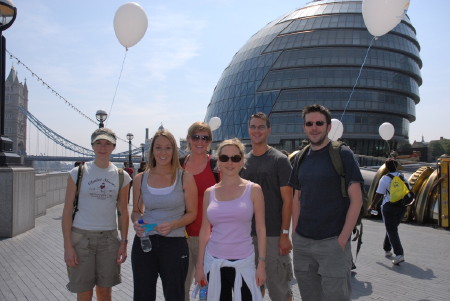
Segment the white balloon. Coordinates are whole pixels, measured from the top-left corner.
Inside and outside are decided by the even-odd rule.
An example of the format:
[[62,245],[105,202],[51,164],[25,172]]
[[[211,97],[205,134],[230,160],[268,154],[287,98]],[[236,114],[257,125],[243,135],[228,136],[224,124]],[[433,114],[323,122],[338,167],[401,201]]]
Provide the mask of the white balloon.
[[379,133],[382,139],[387,141],[391,139],[393,136],[395,131],[394,127],[391,123],[388,122],[382,123],[379,128]]
[[119,7],[115,14],[114,19],[114,28],[116,36],[120,43],[122,45],[126,48],[132,47],[140,41],[144,35],[147,29],[148,25],[148,21],[147,16],[143,8],[139,4],[134,2],[130,2],[123,5]]
[[328,134],[328,138],[332,140],[332,141],[336,141],[343,136],[343,125],[341,121],[337,119],[332,119],[331,122],[331,129],[329,133]]
[[375,37],[379,37],[387,33],[397,26],[401,21],[404,17],[405,13],[409,6],[409,0],[364,0],[362,4],[362,13],[365,25],[370,33]]
[[209,121],[209,123],[208,123],[212,131],[213,131],[219,128],[221,124],[221,119],[218,117],[212,117]]

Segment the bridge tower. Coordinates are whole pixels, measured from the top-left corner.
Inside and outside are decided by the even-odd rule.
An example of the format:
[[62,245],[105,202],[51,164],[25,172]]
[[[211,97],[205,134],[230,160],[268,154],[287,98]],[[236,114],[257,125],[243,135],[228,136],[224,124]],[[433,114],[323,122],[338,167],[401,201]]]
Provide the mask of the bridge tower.
[[28,110],[28,90],[26,82],[22,84],[18,79],[17,73],[13,65],[10,72],[5,82],[5,123],[5,134],[13,141],[13,152],[22,157],[26,155],[26,148],[27,118],[24,114],[20,113],[18,107],[20,106]]

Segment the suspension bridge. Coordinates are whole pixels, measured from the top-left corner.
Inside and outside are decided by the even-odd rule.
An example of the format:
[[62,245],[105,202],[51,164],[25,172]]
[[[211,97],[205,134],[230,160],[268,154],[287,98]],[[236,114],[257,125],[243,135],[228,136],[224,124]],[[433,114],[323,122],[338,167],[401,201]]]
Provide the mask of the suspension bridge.
[[[61,147],[65,153],[69,152],[73,155],[49,155],[48,152],[42,153],[38,155],[25,155],[25,161],[91,161],[95,157],[93,150],[79,145],[65,138],[48,127],[27,110],[22,107],[18,107],[19,112],[25,115],[32,125],[37,129],[39,133],[43,133],[47,139],[51,141],[56,145]],[[136,147],[131,149],[131,156],[134,163],[139,163],[142,159],[143,153],[148,151],[149,145],[147,144],[143,147]],[[130,151],[123,151],[125,152],[116,153],[111,155],[111,162],[120,162],[127,161],[130,155]],[[179,152],[184,156],[184,151],[180,149]]]

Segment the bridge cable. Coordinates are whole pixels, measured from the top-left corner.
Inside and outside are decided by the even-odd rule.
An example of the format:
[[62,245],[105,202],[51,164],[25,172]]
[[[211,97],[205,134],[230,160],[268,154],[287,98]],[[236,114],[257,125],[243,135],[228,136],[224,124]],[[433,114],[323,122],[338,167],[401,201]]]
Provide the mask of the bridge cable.
[[[98,125],[98,122],[89,117],[80,110],[77,108],[64,97],[60,94],[48,84],[29,67],[25,64],[8,50],[6,48],[6,52],[10,55],[10,59],[14,59],[17,63],[18,65],[22,65],[24,68],[30,72],[32,77],[35,77],[37,81],[41,83],[49,89],[50,89],[52,93],[56,95],[59,99],[63,100],[66,104],[82,116],[84,117],[96,125]],[[117,139],[128,144],[128,141],[122,138],[118,137],[117,138]],[[123,63],[122,65],[122,70],[123,68]],[[117,88],[116,86],[116,90],[117,92]],[[125,57],[124,60],[125,62]],[[119,79],[120,81],[120,76]],[[111,107],[112,109],[112,104]]]

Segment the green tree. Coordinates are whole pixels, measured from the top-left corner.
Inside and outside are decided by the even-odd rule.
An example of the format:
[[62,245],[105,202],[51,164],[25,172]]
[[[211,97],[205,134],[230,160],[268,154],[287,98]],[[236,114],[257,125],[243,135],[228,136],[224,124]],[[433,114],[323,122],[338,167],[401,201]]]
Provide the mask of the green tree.
[[440,139],[441,145],[442,145],[445,152],[445,154],[450,155],[450,140],[448,139],[442,139],[441,141]]
[[430,148],[433,159],[439,158],[441,155],[445,153],[445,150],[441,141],[432,141],[431,143],[430,141],[429,148]]
[[398,144],[397,149],[400,154],[412,154],[412,147],[408,140],[407,142],[402,142]]

